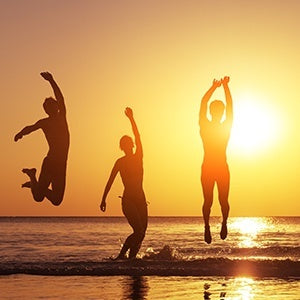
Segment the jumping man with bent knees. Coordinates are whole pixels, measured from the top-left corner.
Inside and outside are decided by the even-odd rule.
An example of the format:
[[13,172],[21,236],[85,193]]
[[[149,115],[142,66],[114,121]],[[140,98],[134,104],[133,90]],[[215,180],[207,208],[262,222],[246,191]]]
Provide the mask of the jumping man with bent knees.
[[115,259],[124,259],[127,252],[129,249],[129,258],[135,258],[140,248],[146,232],[148,220],[147,204],[143,188],[143,153],[141,141],[137,126],[134,119],[132,110],[127,107],[124,114],[129,118],[135,138],[136,150],[135,152],[133,151],[134,145],[132,138],[125,135],[120,140],[120,147],[123,152],[124,150],[125,155],[116,161],[112,170],[104,191],[100,208],[104,212],[106,209],[106,197],[116,176],[119,171],[124,186],[124,190],[122,198],[122,210],[129,223],[133,230],[132,234],[128,236],[117,258]]
[[[204,157],[202,166],[201,181],[204,199],[204,203],[202,209],[205,226],[204,238],[209,245],[212,241],[209,223],[209,219],[211,208],[213,201],[213,191],[215,183],[217,184],[219,200],[221,207],[223,219],[220,233],[220,237],[224,240],[227,236],[227,221],[229,210],[228,196],[229,192],[230,175],[226,157],[226,150],[231,130],[233,118],[232,99],[228,85],[229,77],[224,77],[221,81],[214,80],[212,86],[206,93],[202,99],[201,103],[199,116],[200,134],[202,139],[204,151]],[[221,122],[225,110],[225,106],[223,102],[219,100],[213,100],[209,106],[209,110],[211,117],[211,122],[207,117],[208,103],[215,89],[223,85],[226,101],[226,107],[225,120]]]
[[[47,155],[43,161],[40,174],[39,179],[36,178],[36,168],[21,170],[29,176],[30,181],[23,184],[22,187],[30,188],[35,201],[40,202],[46,197],[53,205],[57,206],[62,202],[65,189],[66,171],[69,143],[69,132],[66,117],[66,109],[63,96],[61,91],[51,74],[47,72],[44,72],[40,74],[45,80],[49,82],[54,92],[56,100],[51,97],[45,99],[43,106],[45,111],[48,115],[48,117],[40,120],[33,124],[24,128],[15,136],[14,140],[16,141],[36,130],[42,129],[44,133],[49,146],[49,150]],[[51,183],[51,190],[49,187]]]

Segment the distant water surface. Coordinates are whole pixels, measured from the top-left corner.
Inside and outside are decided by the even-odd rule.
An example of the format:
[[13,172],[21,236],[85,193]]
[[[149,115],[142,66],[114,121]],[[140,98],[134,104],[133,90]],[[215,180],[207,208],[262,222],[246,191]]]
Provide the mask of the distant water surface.
[[[185,276],[133,276],[81,276],[85,275],[99,275],[102,269],[93,269],[94,265],[105,266],[113,273],[124,266],[110,263],[109,257],[117,255],[123,242],[131,230],[124,217],[1,217],[0,222],[0,274],[13,274],[0,276],[1,299],[152,299],[240,299],[299,299],[300,227],[300,217],[230,218],[228,223],[229,235],[225,242],[219,239],[220,218],[214,217],[210,220],[213,239],[211,246],[203,242],[203,218],[189,217],[151,217],[146,237],[140,252],[140,256],[143,267],[135,267],[140,275],[150,264],[152,275],[160,275],[161,268],[166,275],[170,267],[180,263]],[[263,274],[258,277],[245,276],[241,273],[234,276],[223,276],[224,270],[231,263],[256,262],[263,272],[261,264],[267,262],[268,272],[267,279]],[[187,276],[195,274],[190,266],[197,264],[207,266],[210,262],[214,267],[213,276]],[[18,273],[37,274],[41,276],[23,275]],[[52,276],[44,276],[51,268]],[[164,246],[168,250],[166,254],[161,250]],[[155,265],[151,265],[151,259],[156,259]],[[74,275],[74,271],[79,276],[59,276],[62,275]],[[273,268],[278,270],[272,276]],[[293,274],[287,277],[283,274]]]
[[[167,245],[175,249],[178,255],[185,259],[214,257],[237,258],[268,258],[300,260],[300,217],[230,218],[228,224],[229,235],[225,242],[219,238],[220,224],[220,217],[211,217],[211,228],[213,239],[212,244],[208,245],[203,241],[203,223],[202,218],[190,217],[150,217],[147,233],[141,249],[141,257],[147,252],[156,251]],[[10,217],[0,217],[0,258],[2,262],[16,261],[25,262],[53,261],[54,262],[70,260],[75,261],[96,261],[117,255],[124,240],[131,233],[131,229],[124,217]]]

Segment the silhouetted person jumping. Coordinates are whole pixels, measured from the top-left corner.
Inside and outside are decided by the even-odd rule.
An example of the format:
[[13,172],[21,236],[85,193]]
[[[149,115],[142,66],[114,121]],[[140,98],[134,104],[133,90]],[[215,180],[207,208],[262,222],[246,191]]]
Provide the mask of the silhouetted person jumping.
[[[205,225],[205,230],[204,234],[205,240],[208,244],[212,241],[209,223],[209,219],[211,208],[213,201],[213,191],[215,183],[217,184],[219,200],[221,207],[223,219],[220,233],[220,237],[224,240],[227,236],[227,221],[229,210],[228,196],[229,192],[230,175],[226,157],[226,150],[231,130],[233,117],[232,100],[228,85],[229,77],[224,77],[221,81],[214,80],[212,86],[206,93],[202,99],[201,103],[199,116],[200,134],[202,139],[204,151],[204,157],[202,167],[201,180],[204,198],[204,203],[202,208]],[[225,110],[225,106],[223,102],[219,100],[213,100],[209,106],[209,110],[211,117],[211,122],[207,117],[208,103],[212,95],[216,88],[221,86],[221,83],[223,85],[226,99],[226,112],[224,122],[222,118]]]
[[127,252],[129,249],[129,258],[135,258],[140,248],[146,232],[148,220],[147,204],[143,188],[143,153],[141,141],[137,126],[134,119],[132,109],[127,107],[124,114],[129,118],[135,138],[136,150],[135,152],[133,151],[134,145],[132,138],[126,135],[120,139],[120,147],[123,152],[124,150],[125,155],[116,161],[112,170],[104,191],[100,208],[104,212],[106,209],[106,197],[116,176],[119,171],[124,186],[124,190],[122,198],[122,210],[130,225],[133,229],[133,233],[128,236],[117,258],[115,259],[124,259]]
[[[36,168],[24,169],[21,171],[29,176],[30,180],[22,185],[22,187],[31,188],[32,194],[35,201],[40,202],[46,197],[53,205],[57,206],[62,202],[65,189],[66,171],[69,143],[69,132],[66,117],[66,109],[63,95],[53,77],[50,73],[44,72],[40,74],[45,80],[49,82],[54,92],[56,99],[50,97],[45,99],[43,105],[45,112],[50,116],[36,122],[35,124],[25,127],[15,136],[14,140],[16,141],[36,130],[42,129],[44,133],[49,146],[49,150],[47,155],[43,161],[40,174],[39,179],[36,178]],[[51,183],[52,189],[48,189]]]

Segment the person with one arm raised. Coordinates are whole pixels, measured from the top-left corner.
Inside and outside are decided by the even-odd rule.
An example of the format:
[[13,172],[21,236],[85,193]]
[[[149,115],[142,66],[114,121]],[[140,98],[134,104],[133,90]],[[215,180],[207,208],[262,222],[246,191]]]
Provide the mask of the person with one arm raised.
[[133,116],[133,112],[131,108],[127,107],[125,110],[125,114],[128,118],[131,124],[135,140],[136,149],[134,153],[134,143],[131,137],[125,135],[120,140],[120,147],[123,152],[124,150],[125,155],[117,160],[114,165],[104,191],[100,208],[104,213],[106,209],[106,198],[117,174],[120,173],[121,178],[124,186],[124,190],[122,198],[122,210],[128,222],[133,229],[133,233],[128,236],[119,254],[116,259],[125,259],[128,249],[129,251],[129,258],[135,258],[140,248],[146,232],[148,221],[148,213],[146,200],[143,188],[143,150],[139,132]]
[[38,180],[36,177],[36,168],[25,168],[21,171],[27,175],[30,180],[22,185],[21,187],[30,188],[35,201],[40,202],[47,198],[53,205],[57,206],[61,204],[64,195],[66,178],[66,172],[69,144],[69,131],[66,116],[66,109],[63,95],[52,75],[48,72],[42,72],[40,75],[47,81],[50,83],[55,95],[55,100],[53,97],[49,97],[44,100],[43,107],[48,116],[49,117],[41,119],[34,124],[24,127],[20,132],[16,134],[14,140],[17,141],[23,137],[37,130],[41,129],[45,136],[49,146],[49,151],[43,161],[40,174]]

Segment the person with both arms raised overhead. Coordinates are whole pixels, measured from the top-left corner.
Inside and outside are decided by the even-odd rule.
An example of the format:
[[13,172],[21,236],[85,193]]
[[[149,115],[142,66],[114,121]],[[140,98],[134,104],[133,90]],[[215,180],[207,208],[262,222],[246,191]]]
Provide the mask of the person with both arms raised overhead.
[[[233,117],[232,100],[230,91],[228,86],[229,78],[227,76],[220,80],[214,80],[212,85],[203,97],[201,102],[199,115],[200,135],[202,139],[204,151],[204,157],[202,166],[201,179],[204,201],[202,209],[205,226],[204,238],[207,243],[210,244],[212,239],[210,230],[209,221],[210,213],[213,200],[213,191],[215,183],[217,184],[219,200],[223,218],[220,234],[221,239],[226,239],[227,235],[227,221],[229,209],[228,197],[229,193],[230,175],[226,155],[226,150],[230,135],[232,125]],[[223,84],[226,101],[226,107],[221,100],[213,100],[209,106],[209,110],[211,117],[211,121],[207,117],[208,103],[214,91]],[[225,120],[222,121],[224,113],[225,111]]]

